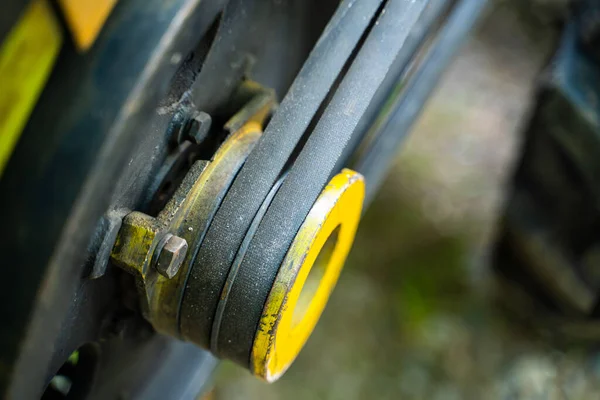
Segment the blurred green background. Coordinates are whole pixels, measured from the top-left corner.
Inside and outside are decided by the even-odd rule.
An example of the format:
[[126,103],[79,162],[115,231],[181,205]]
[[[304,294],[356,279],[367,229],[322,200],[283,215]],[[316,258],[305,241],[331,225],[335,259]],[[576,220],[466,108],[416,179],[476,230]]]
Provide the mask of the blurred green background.
[[573,348],[567,353],[554,349],[505,319],[490,303],[490,280],[485,260],[502,200],[534,90],[535,80],[550,54],[557,35],[552,23],[563,2],[550,0],[497,2],[452,65],[405,146],[379,196],[362,221],[354,249],[319,325],[295,364],[279,382],[268,386],[232,364],[223,363],[211,398],[220,400],[251,399],[418,399],[439,400],[472,399],[600,399],[600,357]]

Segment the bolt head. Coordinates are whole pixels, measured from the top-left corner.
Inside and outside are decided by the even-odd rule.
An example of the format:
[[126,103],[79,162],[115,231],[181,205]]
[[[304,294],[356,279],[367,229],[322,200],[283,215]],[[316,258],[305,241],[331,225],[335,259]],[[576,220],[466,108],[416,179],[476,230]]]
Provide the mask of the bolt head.
[[208,134],[211,126],[212,120],[210,115],[201,111],[197,112],[190,122],[190,126],[188,131],[188,135],[191,141],[192,141],[196,144],[200,144],[204,141]]
[[176,275],[184,261],[188,249],[188,245],[186,240],[177,236],[169,235],[169,237],[164,240],[164,244],[161,249],[159,249],[156,266],[157,271],[166,278],[171,279]]

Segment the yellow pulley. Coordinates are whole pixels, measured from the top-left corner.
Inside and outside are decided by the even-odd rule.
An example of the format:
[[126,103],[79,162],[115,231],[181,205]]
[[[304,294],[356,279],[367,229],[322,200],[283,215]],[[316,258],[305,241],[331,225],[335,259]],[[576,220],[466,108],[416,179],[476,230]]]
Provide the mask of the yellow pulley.
[[311,334],[324,309],[330,294],[335,285],[353,242],[361,213],[365,189],[363,177],[358,173],[345,168],[329,182],[316,201],[294,239],[279,270],[267,299],[253,344],[250,363],[253,374],[270,382],[282,375],[295,359]]

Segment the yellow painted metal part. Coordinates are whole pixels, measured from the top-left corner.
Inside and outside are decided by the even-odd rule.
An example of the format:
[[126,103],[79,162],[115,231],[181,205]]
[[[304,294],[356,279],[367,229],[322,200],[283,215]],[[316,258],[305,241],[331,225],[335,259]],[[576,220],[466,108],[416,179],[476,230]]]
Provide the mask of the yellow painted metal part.
[[4,168],[50,73],[59,50],[62,39],[58,23],[47,1],[43,0],[33,0],[28,6],[20,19],[9,33],[1,45],[0,52],[0,176]]
[[[363,177],[352,170],[344,169],[341,173],[335,176],[321,193],[298,232],[279,270],[265,305],[253,345],[250,364],[253,374],[270,382],[274,381],[285,372],[298,354],[315,327],[334,287],[353,242],[361,213],[365,189]],[[311,270],[317,268],[321,269],[315,291],[309,294],[310,298],[306,305],[302,305],[303,290],[308,284],[307,279]],[[320,254],[332,234],[337,236],[334,246],[328,259],[324,260]]]
[[[219,148],[210,162],[197,176],[190,176],[191,171],[175,194],[156,218],[136,211],[130,213],[124,218],[111,253],[111,260],[116,265],[135,276],[141,300],[141,309],[143,314],[158,332],[179,338],[179,331],[177,318],[182,292],[185,288],[188,270],[192,268],[194,259],[190,251],[178,273],[170,279],[160,275],[156,269],[151,267],[155,250],[162,237],[168,233],[176,235],[186,240],[190,248],[195,244],[206,220],[213,208],[218,206],[216,199],[228,187],[228,183],[245,160],[262,134],[262,120],[258,121],[251,119],[238,130],[230,135]],[[192,182],[186,183],[188,178],[193,178]]]
[[[158,332],[182,339],[178,315],[182,297],[185,289],[188,274],[193,267],[196,255],[193,250],[199,244],[231,182],[262,135],[262,128],[276,103],[274,92],[263,88],[251,81],[245,81],[244,88],[250,92],[247,101],[242,107],[223,127],[230,133],[210,160],[197,161],[193,164],[176,191],[164,208],[155,218],[136,211],[130,213],[124,218],[110,256],[113,263],[136,277],[136,283],[140,297],[140,304],[142,313]],[[176,235],[188,243],[189,250],[177,274],[170,279],[160,274],[153,266],[153,257],[158,244],[166,234]]]
[[[217,194],[226,190],[227,183],[243,163],[259,139],[262,133],[262,124],[250,120],[237,131],[230,135],[217,151],[212,160],[202,172],[186,194],[176,194],[172,200],[157,217],[160,224],[167,227],[167,231],[185,239],[191,247],[196,241],[199,234],[199,228],[208,216],[210,208],[217,206],[215,199]],[[187,274],[182,272],[193,268],[193,258],[190,251],[179,273],[173,279],[168,279],[160,275],[156,275],[157,280],[152,290],[149,319],[159,332],[179,337],[179,331],[176,318],[179,311],[181,293],[185,288]]]
[[75,42],[80,51],[84,51],[91,47],[114,6],[118,0],[58,0],[67,21]]

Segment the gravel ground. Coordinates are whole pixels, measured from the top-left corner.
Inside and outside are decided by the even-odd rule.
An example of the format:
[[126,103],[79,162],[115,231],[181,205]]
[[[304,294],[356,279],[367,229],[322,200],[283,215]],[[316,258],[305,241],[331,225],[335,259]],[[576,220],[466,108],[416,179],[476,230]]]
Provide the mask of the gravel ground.
[[487,267],[484,262],[505,184],[508,179],[537,74],[547,59],[554,35],[547,25],[553,12],[544,13],[534,21],[529,14],[531,3],[515,1],[499,4],[468,43],[448,72],[405,146],[384,188],[362,222],[355,247],[338,286],[314,334],[296,363],[280,381],[272,385],[261,383],[239,368],[224,362],[212,395],[213,399],[440,399],[600,399],[600,358],[582,350],[561,351],[551,347],[505,319],[489,304]]

